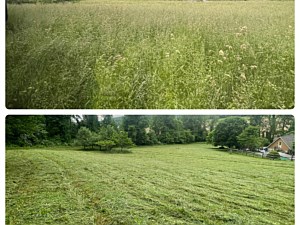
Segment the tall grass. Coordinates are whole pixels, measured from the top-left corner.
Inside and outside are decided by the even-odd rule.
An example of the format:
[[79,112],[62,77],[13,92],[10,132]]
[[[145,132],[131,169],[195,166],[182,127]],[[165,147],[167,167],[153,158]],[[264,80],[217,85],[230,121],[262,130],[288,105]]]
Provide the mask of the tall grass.
[[292,108],[294,104],[294,3],[273,1],[225,2],[151,1],[94,1],[90,0],[74,4],[38,5],[9,5],[10,18],[7,27],[6,53],[7,57],[6,65],[7,107],[12,108],[225,108]]

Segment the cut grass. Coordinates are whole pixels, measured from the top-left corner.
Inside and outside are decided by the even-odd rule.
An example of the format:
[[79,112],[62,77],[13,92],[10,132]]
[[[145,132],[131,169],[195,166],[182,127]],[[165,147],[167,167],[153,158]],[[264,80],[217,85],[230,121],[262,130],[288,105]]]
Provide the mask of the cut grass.
[[184,1],[98,1],[88,0],[73,4],[43,4],[9,5],[9,20],[6,27],[6,104],[8,108],[152,108],[223,108],[293,108],[294,104],[294,1],[244,1],[240,2],[216,1],[207,3]]
[[132,154],[105,154],[95,151],[83,151],[56,149],[6,150],[6,224],[160,224],[294,224],[294,163],[289,161],[275,161],[230,154],[212,149],[209,145],[197,144],[190,145],[177,145],[133,148]]

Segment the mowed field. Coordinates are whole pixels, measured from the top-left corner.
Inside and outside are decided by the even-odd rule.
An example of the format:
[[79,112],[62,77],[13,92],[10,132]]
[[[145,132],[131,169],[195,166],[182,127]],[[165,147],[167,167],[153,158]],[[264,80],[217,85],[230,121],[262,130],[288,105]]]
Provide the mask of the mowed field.
[[83,0],[76,3],[54,4],[34,4],[8,5],[9,18],[6,27],[6,107],[11,108],[105,108],[171,108],[223,108],[293,108],[294,104],[294,1],[215,1],[201,2],[185,1]]
[[132,153],[122,154],[112,154],[95,151],[84,151],[59,148],[53,149],[32,149],[22,150],[18,149],[6,151],[6,224],[137,224],[283,224],[294,224],[294,162],[288,161],[277,161],[232,154],[214,149],[210,145],[200,144],[173,145],[133,148]]

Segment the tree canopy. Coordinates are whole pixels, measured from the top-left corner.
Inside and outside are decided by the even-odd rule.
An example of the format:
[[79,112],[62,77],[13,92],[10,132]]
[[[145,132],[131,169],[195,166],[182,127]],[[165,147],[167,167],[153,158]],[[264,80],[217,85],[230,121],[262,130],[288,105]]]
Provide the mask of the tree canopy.
[[259,127],[257,126],[247,126],[242,132],[242,133],[237,136],[237,138],[239,145],[243,148],[247,148],[250,150],[254,150],[258,148],[267,144],[268,142],[269,141],[265,138],[260,137]]
[[219,122],[214,130],[213,137],[213,143],[215,146],[220,145],[220,146],[235,147],[240,147],[240,145],[238,142],[237,137],[248,125],[245,119],[240,117],[229,117],[224,119]]
[[271,115],[237,116],[190,115],[186,116],[164,115],[151,116],[143,115],[129,115],[116,117],[109,115],[102,116],[100,115],[56,115],[34,116],[14,116],[6,116],[6,145],[26,146],[41,145],[47,146],[54,145],[71,145],[80,143],[85,148],[91,147],[108,148],[111,146],[122,148],[126,148],[126,143],[130,146],[130,141],[136,145],[173,144],[177,144],[197,142],[206,142],[214,144],[216,146],[239,147],[252,149],[266,144],[272,142],[274,137],[294,131],[294,116],[285,116]]

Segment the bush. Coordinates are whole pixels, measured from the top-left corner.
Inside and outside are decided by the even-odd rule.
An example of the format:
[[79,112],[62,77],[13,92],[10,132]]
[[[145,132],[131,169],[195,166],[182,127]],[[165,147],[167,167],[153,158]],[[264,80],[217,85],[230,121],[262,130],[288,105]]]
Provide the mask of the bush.
[[274,160],[275,159],[280,159],[280,154],[276,151],[272,150],[274,151],[270,151],[267,155],[266,157]]
[[116,143],[114,141],[108,140],[102,140],[104,141],[100,141],[96,142],[96,146],[97,144],[100,148],[100,150],[104,149],[107,150],[111,150],[115,145],[116,147]]
[[92,133],[89,129],[85,127],[81,127],[78,131],[77,136],[77,140],[78,144],[84,147],[85,150],[87,148],[85,147],[92,146],[93,142],[92,144]]

